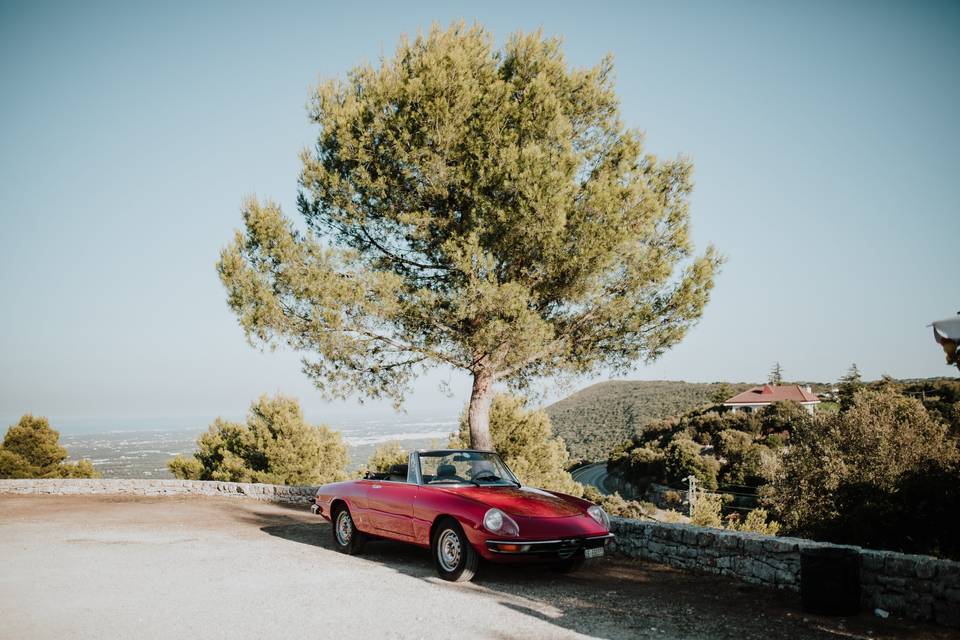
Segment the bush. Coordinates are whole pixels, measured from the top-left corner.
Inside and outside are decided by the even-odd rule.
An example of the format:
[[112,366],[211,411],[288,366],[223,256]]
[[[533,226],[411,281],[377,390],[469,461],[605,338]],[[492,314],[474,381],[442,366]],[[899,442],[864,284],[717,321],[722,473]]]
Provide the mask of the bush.
[[812,416],[799,404],[789,400],[774,403],[762,410],[759,415],[760,425],[762,434],[790,433],[799,425],[808,421]]
[[277,395],[273,398],[263,396],[251,405],[246,424],[229,423],[218,418],[198,440],[198,450],[191,459],[179,455],[167,464],[175,477],[187,479],[302,485],[320,484],[346,479],[347,451],[339,433],[322,426],[312,426],[306,423],[296,400]]
[[690,519],[691,524],[707,527],[718,528],[723,528],[722,518],[721,516],[723,499],[721,495],[697,491],[691,510]]
[[768,519],[768,513],[766,509],[760,508],[750,510],[743,522],[738,524],[737,529],[746,532],[751,532],[769,535],[778,535],[780,528],[780,523]]
[[683,498],[680,492],[673,490],[669,490],[664,493],[664,499],[667,504],[673,506],[679,506],[683,503]]
[[65,462],[68,454],[66,449],[59,444],[59,432],[51,428],[46,418],[24,414],[17,423],[9,428],[0,447],[0,478],[94,478],[100,475],[89,460],[82,460],[74,464]]
[[662,521],[666,523],[683,523],[687,522],[687,518],[682,514],[674,510],[665,510],[662,514]]
[[755,443],[751,434],[730,429],[719,433],[717,451],[725,460],[721,468],[720,481],[726,485],[736,485],[756,487],[772,479],[779,463],[778,457],[765,446]]
[[[959,505],[943,499],[944,494],[956,501],[956,476],[960,455],[957,441],[949,436],[947,426],[929,414],[919,400],[899,395],[894,389],[856,391],[845,411],[833,415],[819,416],[795,432],[767,502],[774,506],[788,533],[835,542],[871,546],[922,553],[957,553],[941,532],[955,530],[947,513],[954,513]],[[942,519],[942,527],[936,532],[934,524]]]
[[390,442],[376,448],[366,464],[361,467],[358,473],[359,477],[363,477],[368,473],[385,473],[394,465],[408,464],[409,458],[409,453],[402,448],[399,442]]
[[764,443],[767,447],[772,449],[777,450],[784,448],[786,441],[781,435],[776,433],[768,434],[764,439]]
[[[583,487],[574,481],[567,469],[571,463],[562,438],[553,436],[550,420],[545,411],[525,409],[526,400],[516,396],[502,394],[494,397],[490,412],[490,430],[495,448],[516,476],[526,485],[578,496],[583,495]],[[450,447],[464,447],[469,440],[468,424],[464,414],[459,432],[451,438]]]
[[714,459],[701,456],[701,446],[684,436],[678,436],[672,440],[665,452],[664,461],[665,479],[670,483],[682,481],[691,475],[695,476],[704,489],[717,489],[717,473],[719,469],[719,463]]
[[608,495],[603,495],[595,488],[587,485],[584,489],[584,498],[601,506],[610,516],[634,519],[640,519],[644,517],[652,517],[656,512],[656,507],[652,503],[629,500],[625,500],[619,493]]

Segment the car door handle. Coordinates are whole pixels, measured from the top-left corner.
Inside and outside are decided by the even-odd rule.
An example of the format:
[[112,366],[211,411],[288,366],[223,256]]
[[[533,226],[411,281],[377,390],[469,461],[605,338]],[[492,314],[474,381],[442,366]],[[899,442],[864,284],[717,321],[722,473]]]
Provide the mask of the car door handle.
[[371,488],[374,489],[378,489],[382,488],[382,485],[378,484],[373,484]]

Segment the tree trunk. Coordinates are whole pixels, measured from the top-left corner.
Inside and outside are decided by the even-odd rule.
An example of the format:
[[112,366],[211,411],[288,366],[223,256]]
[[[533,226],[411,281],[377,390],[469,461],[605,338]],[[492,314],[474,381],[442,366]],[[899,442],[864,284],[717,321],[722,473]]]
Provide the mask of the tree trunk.
[[474,372],[473,384],[468,412],[468,420],[470,436],[470,447],[474,449],[494,451],[494,448],[489,428],[489,415],[492,396],[492,375],[486,371],[480,370]]

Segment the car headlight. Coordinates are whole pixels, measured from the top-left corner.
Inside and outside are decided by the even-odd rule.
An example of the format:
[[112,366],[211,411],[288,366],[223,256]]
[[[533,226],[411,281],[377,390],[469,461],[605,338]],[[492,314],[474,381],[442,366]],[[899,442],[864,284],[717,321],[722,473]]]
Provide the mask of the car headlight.
[[483,525],[489,532],[509,536],[515,536],[519,535],[519,528],[516,522],[509,516],[500,510],[495,508],[491,508],[485,514],[483,520]]
[[608,516],[604,510],[599,505],[593,505],[587,509],[587,513],[597,522],[603,526],[608,530],[610,529],[610,521]]

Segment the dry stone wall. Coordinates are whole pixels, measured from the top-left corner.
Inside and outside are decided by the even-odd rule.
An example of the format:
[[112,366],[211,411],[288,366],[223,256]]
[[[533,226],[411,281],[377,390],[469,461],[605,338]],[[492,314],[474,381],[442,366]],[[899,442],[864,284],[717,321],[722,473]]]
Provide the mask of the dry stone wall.
[[151,496],[194,495],[249,498],[273,502],[296,504],[308,504],[316,494],[317,486],[289,486],[265,484],[210,481],[125,479],[16,479],[12,480],[0,480],[0,494],[46,494],[50,495],[105,494]]
[[801,552],[807,549],[834,547],[852,550],[859,556],[862,608],[868,611],[880,609],[915,620],[933,621],[947,626],[960,627],[960,563],[931,557],[865,549],[786,537],[779,537],[677,524],[614,518],[611,527],[616,536],[611,549],[615,553],[644,559],[688,570],[724,575],[755,584],[798,591],[801,583]]

